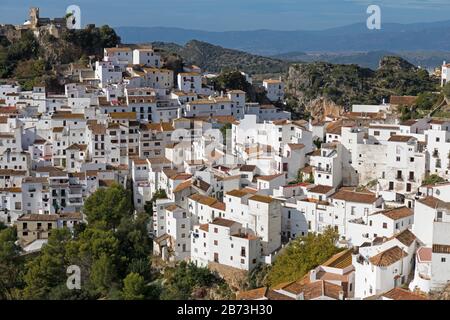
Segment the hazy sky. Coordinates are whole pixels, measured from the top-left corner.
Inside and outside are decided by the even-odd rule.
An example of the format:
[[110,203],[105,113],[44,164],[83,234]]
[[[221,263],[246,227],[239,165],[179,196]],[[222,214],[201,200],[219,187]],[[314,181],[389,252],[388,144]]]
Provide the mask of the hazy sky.
[[217,31],[234,30],[274,29],[279,30],[307,30],[322,29],[365,21],[367,17],[366,10],[369,4],[379,4],[382,10],[382,22],[390,22],[407,23],[437,21],[450,19],[450,0],[124,0],[80,0],[76,1],[56,0],[0,0],[0,23],[22,23],[27,19],[29,7],[36,6],[41,7],[41,16],[46,17],[63,16],[68,5],[73,4],[80,5],[82,12],[82,23],[108,24],[112,26],[165,26]]

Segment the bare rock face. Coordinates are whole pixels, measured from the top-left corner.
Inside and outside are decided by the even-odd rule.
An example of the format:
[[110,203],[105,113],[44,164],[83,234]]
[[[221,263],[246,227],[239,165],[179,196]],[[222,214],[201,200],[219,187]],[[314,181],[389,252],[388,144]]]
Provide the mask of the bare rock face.
[[343,107],[338,105],[329,99],[324,97],[320,97],[311,101],[306,104],[306,111],[310,112],[311,116],[315,119],[319,120],[323,120],[326,116],[335,117],[339,117],[343,111]]

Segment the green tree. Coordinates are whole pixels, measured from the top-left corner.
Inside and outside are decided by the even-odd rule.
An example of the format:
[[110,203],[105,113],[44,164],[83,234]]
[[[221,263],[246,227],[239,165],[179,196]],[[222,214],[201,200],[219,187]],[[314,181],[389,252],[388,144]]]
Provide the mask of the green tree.
[[338,233],[331,229],[327,229],[323,234],[313,234],[311,233],[304,237],[300,237],[294,240],[281,252],[270,271],[268,275],[268,283],[272,286],[285,282],[294,281],[299,279],[307,273],[308,271],[324,262],[333,255],[341,250],[334,245],[338,239]]
[[320,149],[323,142],[322,141],[320,138],[318,138],[313,141],[313,142],[317,149]]
[[68,265],[66,258],[66,243],[71,240],[71,235],[69,229],[58,229],[53,230],[47,244],[43,247],[39,256],[32,260],[27,265],[27,271],[24,277],[25,283],[25,287],[23,291],[23,298],[28,299],[48,299],[50,293],[52,289],[66,283],[67,278],[66,273],[66,269]]
[[425,92],[418,95],[417,99],[415,104],[418,109],[425,110],[430,110],[436,103],[440,96],[431,92]]
[[20,256],[21,248],[16,244],[17,234],[15,228],[8,228],[0,228],[0,300],[13,299],[17,298],[17,288],[21,287],[23,283],[22,276],[23,278],[23,260]]
[[70,265],[76,265],[80,267],[82,278],[82,285],[89,293],[94,298],[107,296],[108,292],[118,283],[118,276],[116,267],[120,260],[120,256],[118,252],[119,242],[115,236],[113,231],[88,227],[87,229],[80,234],[78,238],[67,243],[66,248],[66,259]]
[[446,98],[450,98],[450,82],[446,83],[442,89],[442,93],[444,94]]
[[251,84],[247,82],[245,76],[238,71],[233,71],[222,73],[217,77],[212,80],[212,83],[216,91],[220,91],[235,90],[241,90],[247,92],[251,90]]
[[436,174],[432,174],[424,179],[423,182],[424,185],[433,185],[439,183],[440,183],[447,181],[445,179],[441,177]]
[[191,263],[187,263],[183,261],[173,268],[167,268],[164,275],[165,281],[164,289],[161,295],[161,299],[166,300],[182,300],[191,299],[194,289],[209,288],[216,284],[220,284],[224,281],[207,268],[198,267]]
[[144,277],[136,273],[129,273],[123,281],[124,286],[123,289],[123,298],[126,300],[143,300],[145,297],[145,282]]
[[144,208],[145,212],[149,214],[150,217],[154,216],[153,215],[153,205],[156,200],[161,199],[167,199],[167,195],[165,190],[163,189],[158,189],[154,194],[151,200],[145,203]]
[[223,141],[222,143],[225,145],[227,143],[226,138],[227,138],[227,134],[228,130],[231,130],[232,128],[232,124],[230,123],[226,123],[225,125],[220,128],[220,131],[222,135]]
[[133,212],[131,197],[131,193],[118,184],[116,184],[106,189],[99,189],[86,200],[83,211],[87,218],[87,220],[90,226],[95,226],[109,230],[114,229],[120,224],[122,218],[132,216]]
[[90,274],[89,278],[93,293],[96,293],[103,297],[107,296],[110,290],[114,287],[114,283],[117,278],[117,276],[114,263],[113,258],[103,253],[98,259],[94,260],[91,266]]
[[120,225],[118,227],[115,235],[118,240],[118,250],[117,254],[121,257],[121,262],[118,268],[119,274],[124,277],[130,272],[130,268],[134,268],[134,271],[140,270],[139,273],[147,279],[150,277],[152,247],[152,243],[148,235],[148,231],[147,226],[150,222],[150,218],[147,214],[143,213],[134,218],[123,218]]

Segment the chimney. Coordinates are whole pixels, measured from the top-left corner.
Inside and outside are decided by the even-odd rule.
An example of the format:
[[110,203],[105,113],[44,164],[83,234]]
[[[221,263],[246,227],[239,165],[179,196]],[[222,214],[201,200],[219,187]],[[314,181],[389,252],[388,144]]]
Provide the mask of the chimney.
[[344,291],[340,290],[342,291],[339,291],[339,300],[344,300]]
[[313,268],[310,272],[310,282],[312,282],[316,281],[316,270],[314,269]]

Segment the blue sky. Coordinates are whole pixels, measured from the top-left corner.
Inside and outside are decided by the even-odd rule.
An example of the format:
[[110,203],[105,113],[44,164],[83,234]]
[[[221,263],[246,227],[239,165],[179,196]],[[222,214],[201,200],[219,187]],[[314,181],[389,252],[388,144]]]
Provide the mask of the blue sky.
[[369,4],[379,4],[382,10],[382,22],[408,23],[437,21],[450,19],[450,0],[124,0],[37,0],[33,1],[25,0],[0,0],[0,23],[23,23],[27,17],[29,7],[36,6],[41,7],[41,17],[63,16],[67,5],[76,4],[80,6],[82,11],[82,23],[108,24],[112,26],[164,26],[217,31],[232,30],[248,30],[263,29],[286,30],[316,30],[365,21],[367,17],[366,10]]

